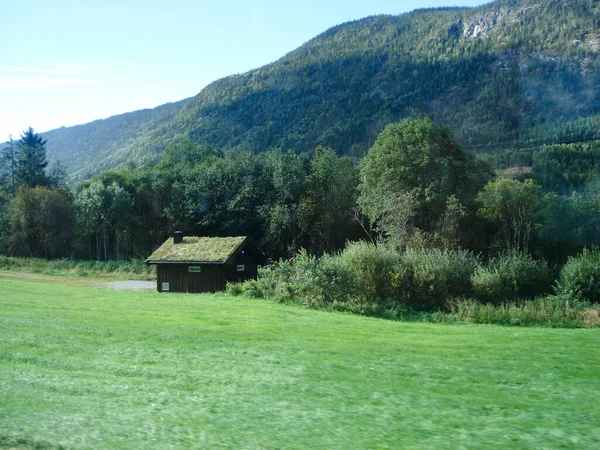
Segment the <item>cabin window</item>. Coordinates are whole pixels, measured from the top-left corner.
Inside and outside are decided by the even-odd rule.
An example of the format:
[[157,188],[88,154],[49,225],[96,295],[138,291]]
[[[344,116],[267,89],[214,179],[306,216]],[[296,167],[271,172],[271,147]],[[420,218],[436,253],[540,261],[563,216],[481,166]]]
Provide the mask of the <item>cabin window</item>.
[[170,291],[170,283],[168,282],[162,282],[162,291]]
[[246,270],[245,269],[245,265],[237,265],[237,270],[238,272]]
[[201,267],[199,266],[189,266],[188,268],[188,272],[191,273],[200,273],[201,271]]

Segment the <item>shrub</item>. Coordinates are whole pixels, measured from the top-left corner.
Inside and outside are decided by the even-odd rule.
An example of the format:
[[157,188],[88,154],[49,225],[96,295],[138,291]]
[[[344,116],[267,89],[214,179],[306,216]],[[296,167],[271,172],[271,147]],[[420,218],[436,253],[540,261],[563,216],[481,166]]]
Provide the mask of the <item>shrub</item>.
[[589,328],[596,327],[600,327],[600,309],[594,308],[584,308],[579,314],[579,324],[584,327]]
[[573,303],[569,298],[562,296],[549,296],[532,300],[516,302],[504,302],[498,305],[484,304],[472,299],[464,299],[453,302],[451,306],[451,315],[454,320],[471,323],[522,326],[580,327],[596,327],[600,325],[598,318],[598,311],[590,308],[582,303]]
[[326,254],[319,258],[309,255],[304,249],[289,261],[280,261],[260,271],[258,280],[244,283],[239,287],[232,285],[229,289],[234,293],[242,292],[256,297],[259,290],[262,296],[271,298],[277,301],[302,303],[307,306],[328,306],[336,309],[367,310],[378,309],[374,305],[381,299],[389,297],[390,291],[390,276],[399,257],[395,251],[363,242],[348,244],[347,248],[339,255],[330,255]]
[[322,279],[319,272],[319,259],[313,255],[309,255],[305,250],[301,250],[295,257],[288,261],[281,261],[275,266],[269,268],[263,273],[263,277],[258,279],[263,283],[263,287],[267,296],[274,297],[276,301],[299,301],[307,306],[316,306],[323,303],[323,295],[321,287],[319,283]]
[[244,282],[230,282],[226,284],[226,293],[233,296],[239,296],[243,294],[244,292],[243,286]]
[[368,301],[388,299],[392,297],[391,280],[392,275],[396,270],[399,260],[398,252],[390,248],[365,242],[348,243],[346,248],[338,258],[339,262],[340,273],[344,273],[346,278],[344,282],[348,283],[347,294]]
[[362,242],[349,243],[340,255],[327,255],[317,258],[302,251],[289,261],[280,261],[261,271],[258,281],[244,283],[240,288],[231,286],[232,292],[241,292],[254,296],[261,295],[279,301],[293,301],[309,306],[327,306],[339,310],[348,310],[362,314],[395,317],[406,314],[409,309],[432,310],[443,307],[447,299],[471,293],[472,288],[470,278],[479,260],[470,252],[432,249],[422,250],[410,250],[402,254],[389,247]]
[[503,301],[531,298],[545,294],[551,289],[552,277],[544,260],[534,260],[530,255],[516,251],[508,251],[490,260],[484,265],[478,265],[471,279],[473,284],[475,298],[484,303],[498,304]]
[[233,284],[228,288],[232,293],[240,293],[255,298],[271,298],[278,302],[299,302],[309,306],[322,303],[324,297],[322,287],[318,281],[323,279],[319,272],[319,259],[302,250],[294,258],[284,261],[280,261],[259,270],[258,279],[244,282],[239,285]]
[[[258,280],[227,284],[228,292],[234,295],[242,294],[257,298],[269,298],[279,302],[292,302],[311,307],[325,308],[397,320],[447,322],[466,322],[524,326],[589,327],[600,327],[600,308],[590,308],[587,304],[563,295],[520,301],[513,300],[547,290],[550,277],[545,263],[516,252],[504,254],[482,266],[478,258],[470,252],[434,249],[408,250],[402,255],[392,249],[363,242],[349,244],[340,255],[325,255],[318,258],[301,251],[291,260],[278,262],[260,270]],[[472,292],[483,298],[492,298],[496,303],[484,303],[464,297]]]
[[590,248],[585,248],[580,255],[574,257],[570,257],[560,273],[558,282],[555,289],[557,293],[581,300],[586,300],[593,303],[600,303],[600,248],[595,245]]
[[255,280],[249,280],[244,286],[244,293],[247,297],[254,298],[261,298],[265,297],[264,291],[260,283]]
[[393,286],[396,291],[396,295],[405,298],[413,308],[420,310],[427,310],[431,311],[445,307],[446,301],[454,297],[470,295],[472,290],[471,277],[478,263],[478,258],[470,252],[462,250],[444,250],[434,249],[413,250],[409,249],[402,255],[400,263],[393,278]]
[[355,294],[360,285],[356,274],[353,270],[354,267],[344,253],[342,256],[334,255],[324,255],[320,258],[318,268],[314,282],[314,287],[319,289],[321,299],[326,303],[344,303],[348,301],[351,296]]

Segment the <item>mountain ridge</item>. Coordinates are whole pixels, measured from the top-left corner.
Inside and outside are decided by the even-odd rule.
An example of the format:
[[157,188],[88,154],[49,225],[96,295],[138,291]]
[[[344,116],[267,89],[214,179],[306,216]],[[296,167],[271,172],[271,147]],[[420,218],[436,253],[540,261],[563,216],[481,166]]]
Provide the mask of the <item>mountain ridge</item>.
[[511,142],[556,142],[587,137],[600,128],[600,72],[598,66],[600,47],[600,11],[589,0],[576,0],[566,3],[555,0],[500,0],[473,8],[421,9],[396,16],[386,15],[372,16],[334,26],[273,62],[242,74],[231,75],[209,84],[196,96],[150,109],[131,112],[73,127],[57,129],[44,133],[50,158],[64,160],[74,178],[86,178],[103,169],[111,168],[132,160],[157,159],[168,144],[183,138],[229,150],[258,152],[275,147],[307,152],[320,145],[333,147],[339,154],[362,155],[385,125],[408,116],[427,116],[452,127],[464,146],[487,152]]

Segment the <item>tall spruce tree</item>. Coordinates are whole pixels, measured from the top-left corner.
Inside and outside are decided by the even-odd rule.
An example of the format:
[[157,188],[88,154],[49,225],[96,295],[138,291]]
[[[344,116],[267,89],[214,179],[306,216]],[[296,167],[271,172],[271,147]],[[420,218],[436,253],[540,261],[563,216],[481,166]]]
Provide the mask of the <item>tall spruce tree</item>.
[[46,158],[46,140],[42,139],[41,135],[37,133],[31,128],[23,132],[20,139],[17,144],[18,153],[15,173],[18,186],[25,185],[29,187],[42,186],[48,185],[48,179],[45,172],[48,162]]

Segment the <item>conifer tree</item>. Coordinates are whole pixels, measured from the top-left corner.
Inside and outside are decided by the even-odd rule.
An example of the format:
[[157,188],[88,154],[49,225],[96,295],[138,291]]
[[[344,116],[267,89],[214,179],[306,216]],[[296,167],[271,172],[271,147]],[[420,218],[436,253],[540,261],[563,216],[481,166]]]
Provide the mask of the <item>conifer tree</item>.
[[46,158],[46,140],[43,140],[41,135],[37,133],[31,128],[23,132],[20,139],[17,144],[17,158],[15,174],[18,186],[25,185],[29,187],[44,186],[48,184],[48,179],[45,172],[48,162]]

